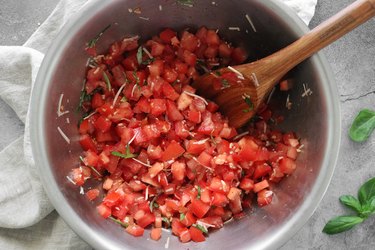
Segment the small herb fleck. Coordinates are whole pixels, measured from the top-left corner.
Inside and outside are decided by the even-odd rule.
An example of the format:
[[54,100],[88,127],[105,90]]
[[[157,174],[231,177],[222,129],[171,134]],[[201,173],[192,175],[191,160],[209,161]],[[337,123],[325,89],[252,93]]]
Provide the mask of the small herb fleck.
[[248,108],[243,110],[244,113],[247,113],[253,110],[254,109],[254,105],[251,100],[249,95],[245,93],[242,97],[247,105],[248,105]]
[[193,6],[193,0],[177,0],[178,3],[183,5],[190,6],[188,7]]
[[124,95],[120,100],[120,102],[126,102],[127,100],[127,99]]
[[87,43],[87,47],[90,48],[92,48],[96,46],[96,44],[100,38],[105,32],[106,31],[110,28],[111,24],[110,24],[104,28],[101,32]]
[[105,82],[109,92],[110,90],[111,92],[112,87],[111,89],[111,84],[107,74],[104,72],[103,73],[103,77]]
[[143,48],[142,46],[138,46],[140,47],[138,48],[136,56],[138,64],[141,65],[143,61]]
[[225,88],[229,88],[230,86],[230,84],[228,80],[226,79],[221,79],[222,88],[225,89]]
[[156,203],[156,199],[159,197],[157,196],[155,196],[152,200],[149,205],[150,209],[150,210],[152,213],[154,208],[158,208],[160,206]]
[[180,221],[185,220],[183,219],[187,216],[183,213],[180,213]]
[[201,197],[201,187],[199,186],[197,186],[197,191],[198,191],[197,195],[197,199],[200,199]]
[[220,76],[222,76],[222,73],[219,71],[215,71],[215,75]]
[[206,234],[208,234],[208,231],[204,226],[197,224],[192,225],[201,231]]
[[133,71],[133,76],[136,81],[136,83],[135,84],[139,87],[137,88],[141,88],[140,84],[140,80],[138,76],[136,71]]
[[170,220],[166,217],[162,217],[162,221],[166,223],[168,228],[169,226],[170,228]]
[[116,151],[112,151],[111,153],[112,155],[120,157],[126,159],[134,158],[138,156],[139,155],[133,154],[130,152],[130,148],[129,144],[127,144],[126,149],[126,151],[124,155],[123,153]]
[[128,224],[121,221],[111,216],[107,217],[110,219],[111,219],[111,220],[125,228],[129,227],[128,226]]

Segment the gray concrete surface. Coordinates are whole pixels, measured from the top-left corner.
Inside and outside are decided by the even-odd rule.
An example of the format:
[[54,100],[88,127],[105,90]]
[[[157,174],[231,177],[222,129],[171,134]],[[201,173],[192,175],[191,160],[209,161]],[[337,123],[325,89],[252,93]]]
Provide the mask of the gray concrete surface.
[[[334,176],[327,192],[315,213],[304,227],[287,243],[281,249],[285,250],[298,249],[375,249],[375,216],[351,231],[334,236],[328,236],[320,232],[327,221],[334,216],[350,212],[337,201],[339,196],[345,194],[351,194],[355,195],[360,185],[366,180],[375,176],[375,134],[365,143],[359,144],[351,142],[347,136],[347,132],[353,118],[360,109],[365,108],[375,109],[375,18],[324,50],[330,63],[338,85],[341,103],[342,127],[342,138],[339,158]],[[0,45],[20,45],[26,41],[29,36],[48,15],[56,5],[57,0],[0,0]],[[23,125],[17,118],[14,113],[1,99],[0,102],[0,150],[23,133]],[[314,27],[353,1],[349,0],[334,1],[330,0],[318,0],[317,11],[309,27]]]

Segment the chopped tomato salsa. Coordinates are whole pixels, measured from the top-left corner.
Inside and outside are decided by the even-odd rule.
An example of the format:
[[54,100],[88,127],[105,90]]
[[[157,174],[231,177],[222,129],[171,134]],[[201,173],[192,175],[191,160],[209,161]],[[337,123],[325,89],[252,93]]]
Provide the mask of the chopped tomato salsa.
[[[160,240],[162,227],[167,228],[183,242],[203,242],[208,235],[210,228],[217,229],[233,218],[240,218],[257,203],[260,208],[272,203],[274,185],[295,171],[300,142],[294,133],[284,133],[272,129],[273,114],[265,105],[260,109],[256,118],[245,128],[238,130],[229,126],[227,118],[221,115],[216,104],[197,95],[190,85],[199,75],[209,71],[215,73],[217,69],[245,62],[247,54],[243,49],[234,47],[221,39],[215,31],[202,27],[195,34],[188,30],[180,32],[167,28],[158,35],[140,45],[139,37],[126,38],[113,44],[106,54],[91,58],[86,76],[86,81],[80,106],[86,114],[79,126],[79,141],[84,151],[79,167],[72,170],[68,176],[70,181],[79,186],[84,185],[87,179],[93,178],[101,181],[101,187],[89,190],[85,195],[89,201],[100,201],[96,209],[101,216],[111,219],[126,228],[126,232],[137,237],[143,235],[147,227],[151,229],[151,239]],[[217,74],[220,89],[237,80],[238,75],[232,72],[223,75]],[[95,47],[91,47],[89,53],[96,55]],[[100,190],[104,190],[104,197],[100,197]]]

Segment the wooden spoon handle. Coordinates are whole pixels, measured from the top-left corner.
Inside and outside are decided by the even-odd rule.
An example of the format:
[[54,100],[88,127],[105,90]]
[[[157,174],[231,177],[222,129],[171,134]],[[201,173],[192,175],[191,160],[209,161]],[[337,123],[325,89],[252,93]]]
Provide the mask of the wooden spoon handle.
[[[368,20],[375,16],[375,0],[358,0],[315,28],[295,42],[282,50],[274,54],[273,64],[275,67],[282,66],[284,73],[279,77],[281,77],[291,69],[318,51],[337,40],[339,38],[351,31]],[[271,73],[273,71],[269,69]]]

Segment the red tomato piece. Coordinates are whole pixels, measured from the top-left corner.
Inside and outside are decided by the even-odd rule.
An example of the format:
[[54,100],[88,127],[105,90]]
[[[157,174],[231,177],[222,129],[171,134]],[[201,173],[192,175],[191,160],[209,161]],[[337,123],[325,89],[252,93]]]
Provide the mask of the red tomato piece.
[[254,184],[254,188],[253,189],[255,193],[257,193],[262,190],[264,190],[264,189],[269,187],[269,184],[267,180],[262,180],[264,181],[261,181],[257,183]]
[[185,150],[178,142],[174,141],[172,141],[168,146],[163,153],[161,160],[164,162],[167,161],[178,158],[180,156],[185,152]]
[[193,200],[192,201],[191,206],[190,208],[193,214],[199,218],[203,218],[206,213],[207,213],[211,206],[205,203],[200,200],[196,199]]
[[157,228],[153,228],[151,231],[150,236],[151,239],[157,241],[161,238],[162,232],[162,231],[161,227]]
[[268,205],[272,202],[273,192],[269,190],[265,189],[257,193],[257,202],[260,207]]
[[285,157],[281,159],[279,163],[280,170],[285,174],[292,174],[296,168],[296,164],[295,161],[287,157]]
[[135,224],[131,224],[133,225],[129,225],[125,230],[127,230],[125,231],[132,235],[136,237],[138,237],[143,236],[144,232],[144,228],[141,227]]
[[102,203],[103,204],[98,205],[96,208],[98,212],[102,217],[107,218],[111,215],[111,209],[107,206]]
[[95,199],[99,196],[99,190],[95,188],[93,189],[91,189],[87,191],[85,195],[86,195],[87,199],[91,201]]
[[177,33],[173,30],[169,28],[165,29],[159,34],[160,39],[165,43],[167,43],[167,44],[171,42],[171,39],[177,35]]

